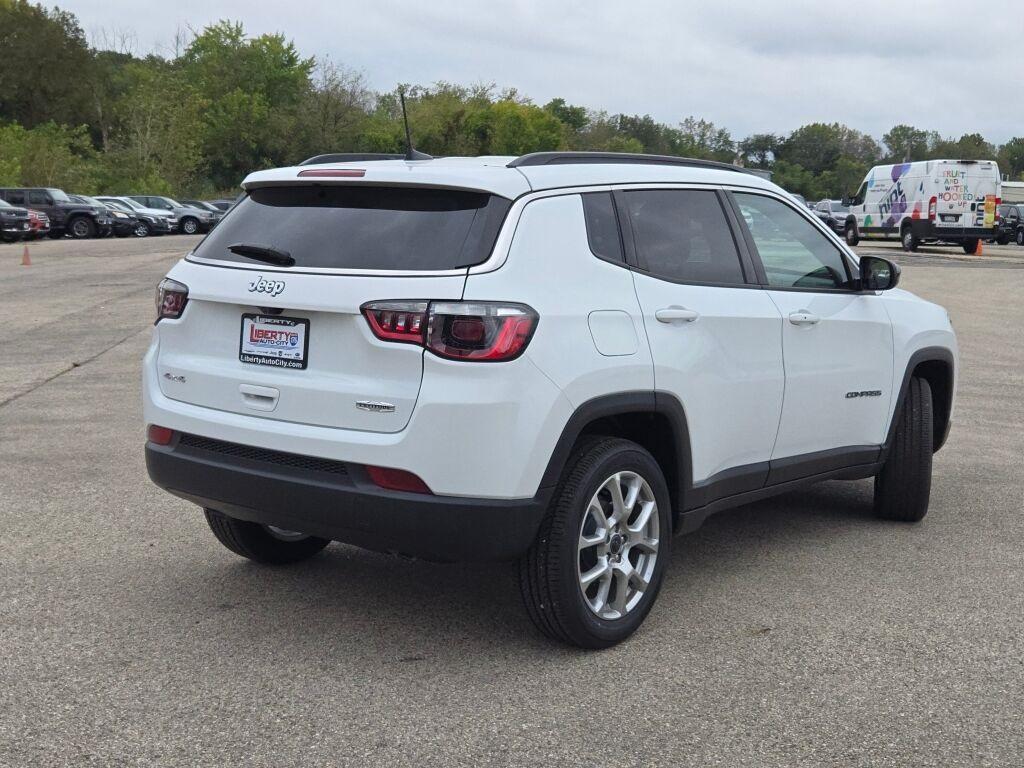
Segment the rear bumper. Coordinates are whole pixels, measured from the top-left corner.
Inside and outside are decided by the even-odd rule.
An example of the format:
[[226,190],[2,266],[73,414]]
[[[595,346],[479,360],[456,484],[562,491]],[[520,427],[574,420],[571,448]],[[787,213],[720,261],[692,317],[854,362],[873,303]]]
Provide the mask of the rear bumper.
[[379,551],[392,551],[433,560],[452,561],[506,561],[522,555],[533,541],[546,509],[551,489],[542,489],[535,498],[501,500],[429,495],[382,490],[370,482],[361,466],[263,450],[252,450],[230,443],[178,436],[169,446],[145,445],[147,468],[152,481],[172,494],[239,519],[299,531]]
[[977,238],[988,239],[995,237],[998,231],[996,227],[967,227],[945,226],[938,225],[930,221],[925,220],[912,222],[912,227],[915,234],[919,239],[930,239],[951,242],[961,242],[965,240]]

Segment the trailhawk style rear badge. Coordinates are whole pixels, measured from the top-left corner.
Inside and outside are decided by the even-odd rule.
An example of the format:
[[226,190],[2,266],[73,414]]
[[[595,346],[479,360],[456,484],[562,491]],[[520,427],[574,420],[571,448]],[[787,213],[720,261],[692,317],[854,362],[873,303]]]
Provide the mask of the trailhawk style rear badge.
[[307,365],[308,342],[310,321],[307,319],[249,314],[242,314],[239,360],[244,363],[294,369],[306,369]]

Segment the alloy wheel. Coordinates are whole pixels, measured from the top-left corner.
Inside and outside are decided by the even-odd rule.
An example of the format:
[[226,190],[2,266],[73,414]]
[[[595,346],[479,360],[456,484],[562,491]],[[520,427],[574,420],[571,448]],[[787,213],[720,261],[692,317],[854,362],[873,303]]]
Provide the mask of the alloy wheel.
[[593,613],[602,619],[611,620],[622,618],[639,605],[653,575],[658,555],[660,523],[655,495],[649,483],[640,475],[631,471],[621,471],[605,480],[591,499],[581,521],[577,557],[577,571],[579,586],[585,602]]

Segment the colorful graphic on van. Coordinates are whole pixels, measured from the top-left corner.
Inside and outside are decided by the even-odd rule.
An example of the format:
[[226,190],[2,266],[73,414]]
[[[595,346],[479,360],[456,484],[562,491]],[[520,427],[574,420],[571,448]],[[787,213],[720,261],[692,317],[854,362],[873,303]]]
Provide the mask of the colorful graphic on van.
[[891,171],[891,178],[894,183],[892,188],[886,196],[879,204],[879,212],[881,216],[885,217],[882,226],[887,228],[894,227],[902,218],[907,209],[907,198],[900,180],[912,167],[908,162],[903,164],[894,165]]

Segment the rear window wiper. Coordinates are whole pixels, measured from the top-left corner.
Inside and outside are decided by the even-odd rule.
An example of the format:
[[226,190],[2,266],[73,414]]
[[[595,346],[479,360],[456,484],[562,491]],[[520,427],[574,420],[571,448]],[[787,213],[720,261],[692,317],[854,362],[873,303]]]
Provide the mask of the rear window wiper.
[[295,259],[288,252],[270,246],[255,244],[237,243],[228,246],[228,250],[237,255],[259,261],[281,266],[291,266],[295,265]]

